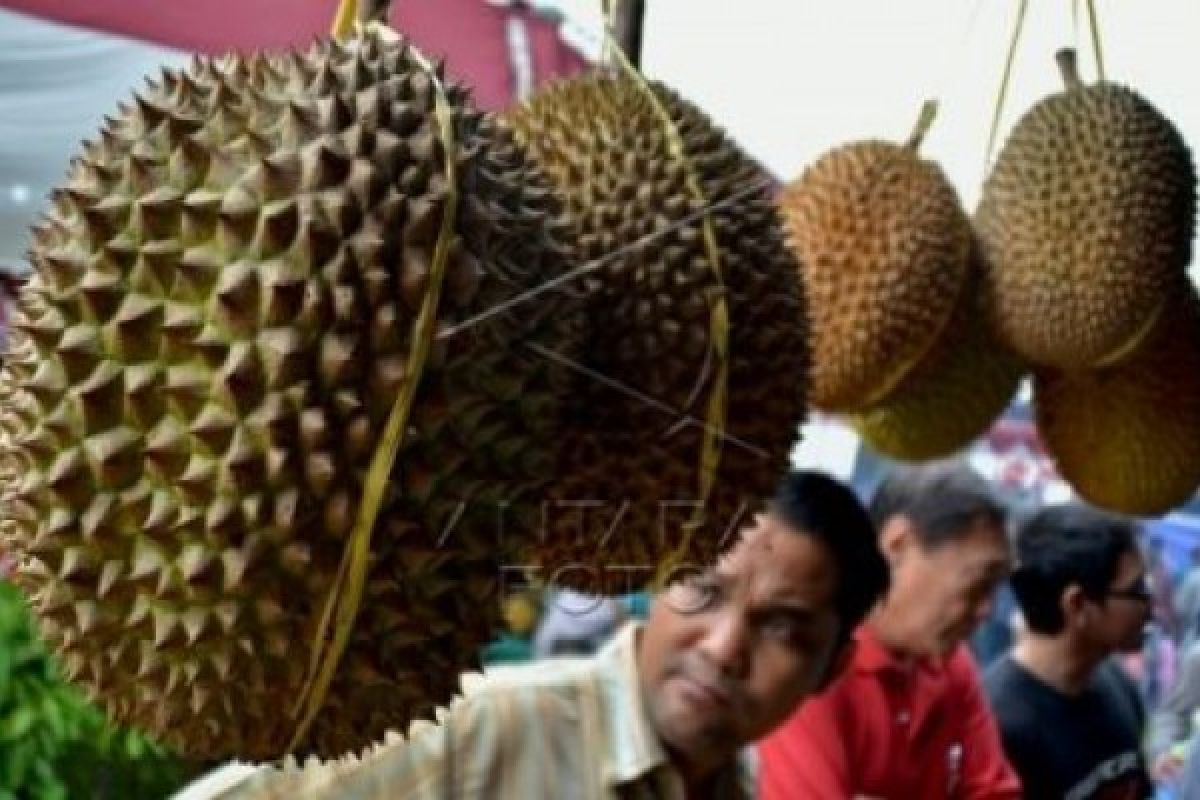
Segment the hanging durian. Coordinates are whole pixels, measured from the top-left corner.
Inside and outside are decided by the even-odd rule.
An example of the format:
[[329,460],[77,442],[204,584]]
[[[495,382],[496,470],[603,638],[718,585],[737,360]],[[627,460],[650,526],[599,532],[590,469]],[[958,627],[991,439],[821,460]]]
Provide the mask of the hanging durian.
[[1194,227],[1196,176],[1189,149],[1175,126],[1137,92],[1105,81],[1085,86],[1078,77],[1073,50],[1058,54],[1067,90],[1044,98],[1021,118],[1004,146],[984,186],[976,221],[983,248],[994,327],[1001,339],[1027,360],[1046,367],[1077,369],[1115,364],[1135,350],[1166,305],[1169,290],[1190,263]]
[[[808,360],[806,316],[794,261],[787,249],[765,175],[702,112],[659,83],[644,85],[629,75],[592,74],[549,87],[506,115],[519,137],[558,187],[575,227],[575,263],[587,276],[587,343],[571,405],[576,412],[534,560],[549,568],[548,579],[567,584],[613,591],[645,584],[669,553],[702,564],[774,484],[785,465],[804,413]],[[721,459],[704,527],[684,546],[679,533],[699,499],[702,441],[714,390],[720,392],[712,310],[719,295],[728,303],[728,404],[724,421],[717,420]],[[709,257],[702,220],[707,215],[715,237],[719,266]],[[682,138],[683,156],[673,151],[665,113]],[[702,197],[689,188],[689,171],[695,171]],[[619,585],[597,585],[594,577],[611,575]]]
[[[323,41],[304,54],[197,59],[187,71],[167,71],[103,126],[98,142],[86,145],[33,237],[34,276],[20,300],[0,422],[4,445],[3,542],[23,559],[19,578],[65,667],[116,719],[146,727],[191,757],[268,759],[284,753],[297,729],[296,702],[310,667],[314,635],[361,501],[364,475],[402,382],[418,374],[409,356],[415,318],[430,290],[431,266],[452,190],[459,196],[433,341],[374,533],[362,607],[316,723],[295,751],[337,754],[360,746],[447,701],[491,632],[499,610],[496,510],[530,500],[551,472],[565,368],[534,351],[534,345],[574,356],[575,326],[566,295],[552,293],[470,325],[471,319],[564,272],[563,220],[546,184],[504,132],[471,108],[461,87],[444,85],[454,142],[447,141],[433,113],[442,84],[402,41],[371,31],[344,45]],[[455,160],[457,185],[447,183],[446,158]]]
[[1017,390],[1024,368],[1018,358],[996,342],[991,333],[977,288],[980,277],[973,267],[971,278],[950,322],[934,347],[894,392],[879,405],[850,417],[850,422],[867,444],[880,453],[904,461],[922,461],[945,457],[965,447],[978,437],[1009,404]]
[[801,267],[812,320],[813,354],[812,403],[823,410],[852,412],[867,409],[884,400],[927,354],[948,322],[967,279],[971,232],[956,192],[936,163],[919,158],[918,150],[936,109],[927,103],[911,138],[903,145],[873,139],[844,145],[826,153],[785,189],[780,201]]
[[1118,366],[1073,372],[1044,369],[1035,371],[1033,398],[1038,428],[1064,479],[1084,498],[1097,506],[1132,515],[1160,515],[1187,501],[1200,486],[1200,298],[1184,278],[1155,327],[1138,350]]

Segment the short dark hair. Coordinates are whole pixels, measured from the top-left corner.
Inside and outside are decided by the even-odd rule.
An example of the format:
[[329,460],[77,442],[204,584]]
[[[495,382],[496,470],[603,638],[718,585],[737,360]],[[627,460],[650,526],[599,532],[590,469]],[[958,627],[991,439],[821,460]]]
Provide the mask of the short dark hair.
[[1061,606],[1062,593],[1071,585],[1078,585],[1087,596],[1098,602],[1104,599],[1116,575],[1120,558],[1127,553],[1137,551],[1137,527],[1131,520],[1079,504],[1064,504],[1045,508],[1030,518],[1018,531],[1016,546],[1017,565],[1011,578],[1014,594],[1030,630],[1050,636],[1061,633],[1065,624]]
[[894,516],[904,516],[913,524],[918,541],[928,550],[962,538],[969,533],[975,523],[982,520],[1003,526],[1006,516],[1004,508],[985,479],[960,459],[899,468],[888,477],[875,493],[870,504],[871,517],[879,531]]
[[879,549],[875,527],[862,504],[851,489],[825,473],[808,470],[790,471],[781,481],[770,504],[771,511],[790,527],[821,542],[832,554],[838,570],[835,606],[839,619],[842,638],[846,640],[888,589],[890,571]]

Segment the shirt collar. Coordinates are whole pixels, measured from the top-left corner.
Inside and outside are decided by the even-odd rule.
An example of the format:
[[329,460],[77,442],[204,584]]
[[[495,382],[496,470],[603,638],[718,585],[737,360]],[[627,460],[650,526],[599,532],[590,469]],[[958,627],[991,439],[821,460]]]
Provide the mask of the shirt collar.
[[601,698],[606,734],[608,738],[606,774],[612,783],[619,784],[634,781],[668,763],[668,757],[653,727],[643,698],[637,665],[637,644],[642,625],[634,620],[625,626],[595,655],[601,679]]
[[947,659],[920,657],[912,659],[904,659],[898,656],[883,644],[869,623],[859,626],[855,633],[856,650],[853,657],[853,665],[856,672],[881,673],[888,672],[905,673],[915,671],[936,672],[945,666]]
[[[682,798],[682,783],[653,726],[642,691],[637,662],[637,649],[643,623],[631,620],[596,655],[602,689],[601,701],[608,744],[605,764],[606,776],[611,785],[627,784],[647,777],[656,770],[665,769],[672,773],[666,780],[677,783]],[[729,787],[719,797],[743,796],[735,792],[745,792],[749,773],[739,756],[716,777],[719,785]]]

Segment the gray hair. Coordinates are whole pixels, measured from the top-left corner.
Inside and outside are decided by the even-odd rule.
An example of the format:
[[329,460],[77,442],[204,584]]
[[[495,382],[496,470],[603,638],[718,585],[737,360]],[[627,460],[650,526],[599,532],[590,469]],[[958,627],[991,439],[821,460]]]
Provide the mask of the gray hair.
[[899,468],[888,477],[873,496],[869,510],[877,529],[882,530],[888,520],[896,516],[903,516],[913,523],[918,539],[925,548],[932,549],[965,536],[977,521],[989,521],[1004,526],[1007,511],[986,480],[963,460],[956,459],[917,466]]

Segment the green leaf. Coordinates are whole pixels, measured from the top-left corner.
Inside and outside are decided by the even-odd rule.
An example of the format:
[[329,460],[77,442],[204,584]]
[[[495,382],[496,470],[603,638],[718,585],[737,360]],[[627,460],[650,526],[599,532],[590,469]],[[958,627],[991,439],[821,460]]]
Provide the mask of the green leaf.
[[34,710],[28,707],[22,707],[16,709],[8,716],[0,721],[0,739],[15,741],[24,737],[33,726],[36,719]]

